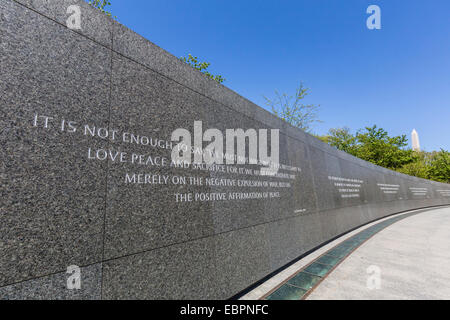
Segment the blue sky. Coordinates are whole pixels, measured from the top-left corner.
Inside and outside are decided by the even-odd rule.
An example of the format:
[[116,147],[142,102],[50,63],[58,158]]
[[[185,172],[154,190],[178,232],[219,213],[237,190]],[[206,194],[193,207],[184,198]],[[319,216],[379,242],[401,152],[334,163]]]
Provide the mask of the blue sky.
[[[314,133],[324,134],[331,128],[346,126],[354,130],[375,124],[384,128],[392,135],[410,134],[414,127],[419,133],[422,147],[428,151],[450,148],[450,0],[417,1],[413,0],[296,0],[292,1],[270,0],[221,1],[217,0],[112,0],[111,10],[120,22],[176,56],[191,54],[212,63],[211,72],[220,74],[226,78],[225,85],[264,108],[263,95],[272,96],[275,89],[292,94],[301,80],[311,91],[304,103],[321,104],[319,116],[323,123],[314,126]],[[366,28],[367,8],[371,3],[381,7],[382,30],[370,30]]]

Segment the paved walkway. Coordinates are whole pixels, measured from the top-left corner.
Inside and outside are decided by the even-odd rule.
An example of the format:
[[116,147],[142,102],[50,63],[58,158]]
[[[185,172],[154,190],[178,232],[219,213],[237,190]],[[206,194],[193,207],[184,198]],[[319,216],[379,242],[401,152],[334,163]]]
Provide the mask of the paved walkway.
[[450,299],[450,208],[442,208],[410,216],[391,225],[379,232],[358,248],[331,272],[309,295],[306,299],[429,299]]

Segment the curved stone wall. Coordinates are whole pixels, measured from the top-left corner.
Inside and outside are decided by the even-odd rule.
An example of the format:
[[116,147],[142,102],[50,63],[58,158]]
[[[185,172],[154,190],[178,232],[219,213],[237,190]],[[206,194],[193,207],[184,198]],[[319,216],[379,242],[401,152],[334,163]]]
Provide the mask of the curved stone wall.
[[[2,0],[0,4],[0,83],[1,165],[0,298],[123,299],[223,299],[231,297],[299,256],[336,236],[365,223],[394,213],[416,208],[450,204],[450,186],[407,176],[381,168],[334,149],[284,122],[225,87],[209,79],[165,51],[90,7],[84,1]],[[283,166],[275,177],[259,176],[259,167],[252,165],[226,165],[208,169],[192,166],[184,168],[170,166],[171,134],[177,128],[192,129],[194,121],[202,121],[203,128],[280,129],[280,162]],[[67,28],[67,7],[74,4],[80,7],[81,31]],[[81,289],[76,289],[79,274]]]

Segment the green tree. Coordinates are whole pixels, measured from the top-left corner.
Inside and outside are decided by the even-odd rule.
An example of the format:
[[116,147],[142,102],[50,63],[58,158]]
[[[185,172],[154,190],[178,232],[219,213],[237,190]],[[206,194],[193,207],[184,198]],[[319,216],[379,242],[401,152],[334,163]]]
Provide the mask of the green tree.
[[402,167],[396,170],[397,171],[408,175],[426,179],[430,179],[429,170],[431,154],[426,152],[413,152],[414,161],[413,162],[406,164]]
[[409,149],[405,149],[408,144],[408,140],[405,135],[400,136],[390,137],[384,129],[375,127],[366,127],[365,130],[361,130],[356,134],[357,148],[357,156],[362,159],[383,167],[391,169],[398,169],[409,163],[414,162],[413,151]]
[[307,132],[310,132],[314,123],[321,122],[316,115],[320,105],[306,104],[301,103],[308,94],[309,88],[304,87],[303,83],[300,83],[294,96],[291,96],[285,93],[281,94],[277,91],[275,91],[275,98],[270,99],[263,95],[266,105],[271,108],[272,112],[277,116],[290,124]]
[[213,80],[214,80],[219,83],[222,83],[226,80],[220,75],[214,75],[212,74],[207,70],[211,64],[212,63],[204,62],[199,62],[198,57],[195,57],[188,53],[188,57],[181,57],[180,59],[194,68],[198,70]]
[[450,153],[447,151],[441,149],[441,151],[432,153],[430,163],[429,170],[429,178],[433,180],[443,182],[450,183]]
[[450,152],[443,150],[436,152],[417,152],[407,148],[408,141],[405,135],[390,137],[387,131],[374,125],[358,131],[355,135],[351,134],[350,129],[344,128],[330,129],[327,135],[322,136],[318,136],[319,139],[340,150],[344,151],[362,159],[383,167],[409,175],[441,182],[450,183]]
[[112,16],[110,12],[106,10],[106,6],[107,7],[111,5],[111,2],[108,0],[89,0],[88,3],[96,8],[100,10],[107,15],[111,17]]
[[351,134],[350,129],[346,127],[342,128],[330,129],[325,142],[332,146],[333,146],[341,150],[351,154],[357,156],[357,138]]
[[384,129],[373,126],[358,131],[355,135],[351,134],[350,129],[344,128],[330,129],[329,133],[323,138],[328,144],[362,159],[383,167],[395,170],[403,167],[407,164],[412,163],[415,159],[412,150],[406,148],[408,141],[405,135],[401,136],[390,137]]

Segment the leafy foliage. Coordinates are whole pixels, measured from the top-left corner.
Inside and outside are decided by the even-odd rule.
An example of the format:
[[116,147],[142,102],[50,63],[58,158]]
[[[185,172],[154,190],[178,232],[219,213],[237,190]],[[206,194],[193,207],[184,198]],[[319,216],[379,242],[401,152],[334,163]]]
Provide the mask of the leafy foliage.
[[350,133],[350,129],[346,127],[342,128],[330,129],[329,133],[323,141],[341,150],[351,154],[356,154],[357,138]]
[[380,166],[395,170],[400,168],[414,161],[413,150],[405,149],[408,141],[405,135],[402,136],[390,137],[384,129],[373,126],[360,130],[354,135],[351,133],[349,128],[344,128],[330,129],[328,135],[319,138],[330,145],[364,160],[368,161]]
[[204,62],[199,62],[198,57],[195,57],[188,53],[188,57],[181,57],[180,59],[186,63],[192,66],[193,68],[198,70],[213,80],[214,80],[219,83],[222,83],[226,80],[220,75],[214,75],[212,74],[207,70],[211,64],[212,63]]
[[398,171],[405,174],[418,177],[421,178],[428,179],[430,178],[429,173],[430,157],[431,153],[421,152],[414,152],[414,161],[405,165],[401,168],[396,171]]
[[270,99],[264,96],[265,101],[267,106],[271,108],[272,112],[277,116],[290,124],[307,132],[311,131],[313,123],[319,122],[317,115],[317,111],[320,106],[311,104],[307,105],[301,103],[308,94],[309,89],[304,87],[302,82],[300,83],[294,96],[290,96],[285,93],[281,94],[277,91],[275,91],[275,99]]
[[433,152],[431,155],[430,163],[428,171],[428,177],[433,180],[443,182],[450,183],[450,152],[441,149],[441,151],[437,152]]
[[108,0],[89,0],[88,3],[93,6],[95,7],[107,15],[111,17],[112,16],[110,12],[105,10],[105,8],[111,5],[111,2]]
[[391,169],[398,169],[409,163],[414,161],[412,150],[406,149],[405,148],[408,144],[408,140],[405,135],[393,137],[389,137],[388,133],[384,129],[375,126],[365,128],[366,131],[360,131],[356,134],[357,148],[357,156],[362,159],[383,167]]
[[406,174],[436,181],[450,183],[450,152],[443,150],[436,152],[415,152],[407,147],[408,141],[405,135],[400,136],[390,137],[384,129],[375,127],[367,127],[353,135],[348,128],[331,129],[327,135],[317,137],[328,144],[362,159],[383,167],[391,169]]

